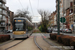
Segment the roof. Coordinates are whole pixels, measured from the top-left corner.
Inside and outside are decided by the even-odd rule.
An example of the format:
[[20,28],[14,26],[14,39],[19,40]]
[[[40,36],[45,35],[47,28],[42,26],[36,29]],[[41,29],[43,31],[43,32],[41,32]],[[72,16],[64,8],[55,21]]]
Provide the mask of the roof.
[[16,17],[13,19],[25,19],[29,24],[33,25],[32,22],[30,22],[27,18],[23,17]]

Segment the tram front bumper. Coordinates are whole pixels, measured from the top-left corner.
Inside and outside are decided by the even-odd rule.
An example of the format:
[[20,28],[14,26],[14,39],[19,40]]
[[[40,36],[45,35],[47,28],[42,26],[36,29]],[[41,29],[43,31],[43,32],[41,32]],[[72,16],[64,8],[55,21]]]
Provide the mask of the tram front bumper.
[[13,38],[26,38],[27,36],[27,34],[21,35],[14,35],[13,33]]

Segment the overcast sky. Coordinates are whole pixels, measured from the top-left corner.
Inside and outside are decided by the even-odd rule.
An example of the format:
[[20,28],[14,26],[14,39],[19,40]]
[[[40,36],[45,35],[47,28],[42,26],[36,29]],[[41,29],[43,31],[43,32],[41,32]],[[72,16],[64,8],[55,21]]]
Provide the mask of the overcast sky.
[[[29,0],[10,0],[5,0],[7,1],[6,6],[10,8],[9,9],[15,13],[17,13],[15,12],[19,9],[23,10],[21,9],[25,9],[28,8],[28,12],[29,11],[31,16],[33,16],[32,22],[33,20],[33,22],[37,22],[41,21],[41,18],[37,11],[38,10],[40,9],[53,12],[54,11],[56,10],[56,0],[31,0],[30,1],[31,1],[31,7],[30,5]],[[31,8],[32,5],[32,10]],[[32,12],[33,9],[33,14]],[[20,2],[19,3],[19,1],[20,1]]]

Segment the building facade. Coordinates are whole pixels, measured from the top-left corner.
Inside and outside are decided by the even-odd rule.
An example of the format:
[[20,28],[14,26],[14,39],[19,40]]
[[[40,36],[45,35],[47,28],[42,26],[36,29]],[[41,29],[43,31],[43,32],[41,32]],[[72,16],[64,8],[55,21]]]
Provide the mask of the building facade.
[[9,25],[10,23],[10,28],[12,31],[13,27],[12,25],[14,16],[14,12],[10,11],[10,17],[9,22],[10,20]]
[[12,29],[12,21],[14,16],[14,12],[13,12],[8,9],[10,8],[5,6],[6,2],[6,0],[0,0],[0,32],[5,32],[11,29]]
[[6,21],[7,19],[7,13],[5,3],[6,5],[6,0],[0,0],[0,30],[3,31],[5,30],[6,26],[5,24],[8,22]]
[[53,26],[54,28],[57,27],[56,16],[56,11],[52,13],[51,13],[50,17],[49,22],[52,28]]
[[74,26],[74,33],[75,31],[75,0],[73,0],[73,12],[74,16],[73,14],[74,20],[73,24]]
[[[70,8],[72,12],[73,10],[73,0],[60,0],[60,18],[63,17],[67,18],[66,19],[66,22],[69,17],[66,17],[66,13],[67,15],[66,10],[66,9]],[[58,0],[56,0],[56,10],[57,12],[56,15],[57,13],[56,17],[58,17]],[[60,21],[60,27],[64,28],[63,27],[65,28],[66,27],[65,23],[61,23]],[[68,10],[67,9],[67,11],[68,11]]]

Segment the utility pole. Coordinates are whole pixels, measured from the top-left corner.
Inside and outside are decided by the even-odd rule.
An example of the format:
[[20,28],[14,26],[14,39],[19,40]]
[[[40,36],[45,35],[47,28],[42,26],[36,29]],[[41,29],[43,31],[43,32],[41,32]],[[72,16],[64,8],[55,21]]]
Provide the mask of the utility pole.
[[58,23],[57,21],[58,29],[58,35],[60,35],[60,0],[58,0],[58,19],[57,17]]

